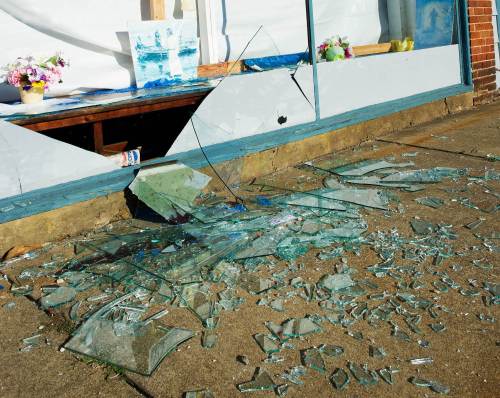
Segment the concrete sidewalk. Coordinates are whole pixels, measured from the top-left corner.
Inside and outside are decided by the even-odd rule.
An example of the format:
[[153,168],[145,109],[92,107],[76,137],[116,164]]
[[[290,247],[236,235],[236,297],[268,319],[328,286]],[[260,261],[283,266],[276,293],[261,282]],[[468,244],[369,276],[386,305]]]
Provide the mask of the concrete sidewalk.
[[[284,362],[277,364],[263,364],[264,355],[252,337],[256,333],[266,333],[265,321],[281,322],[285,319],[319,312],[317,304],[295,299],[285,304],[286,313],[279,313],[266,306],[255,306],[259,298],[238,288],[238,295],[245,298],[245,302],[237,312],[224,312],[220,318],[217,346],[210,350],[202,348],[197,337],[182,346],[164,360],[152,377],[144,377],[128,372],[117,374],[109,367],[92,362],[86,363],[67,352],[59,352],[59,347],[69,336],[62,320],[49,317],[24,297],[13,297],[7,292],[9,283],[0,282],[5,287],[0,295],[0,397],[67,397],[128,396],[179,397],[186,391],[208,388],[218,397],[241,396],[235,386],[251,379],[256,367],[265,366],[276,381],[284,370],[300,364],[299,350],[322,344],[340,345],[346,350],[342,358],[328,359],[326,375],[310,369],[304,378],[305,386],[291,386],[287,397],[329,397],[337,394],[352,397],[387,397],[438,396],[428,389],[416,387],[406,380],[411,376],[437,380],[451,389],[449,397],[492,397],[497,395],[500,384],[498,369],[500,332],[497,321],[491,323],[480,321],[477,316],[481,313],[500,318],[498,306],[485,307],[480,296],[467,297],[452,289],[447,293],[439,294],[434,291],[431,276],[426,274],[423,279],[425,286],[418,293],[430,299],[437,297],[437,302],[452,311],[439,313],[447,329],[444,333],[430,332],[428,325],[434,320],[426,315],[422,321],[423,337],[430,342],[430,349],[419,348],[415,341],[408,343],[395,340],[388,325],[376,328],[364,323],[354,329],[363,333],[363,341],[352,339],[340,326],[326,325],[323,333],[295,341],[295,350],[283,350]],[[470,286],[470,281],[499,283],[499,253],[470,249],[483,244],[474,234],[485,236],[500,232],[498,212],[486,212],[499,204],[499,200],[480,185],[448,182],[427,186],[424,192],[413,193],[396,191],[403,213],[385,215],[381,212],[367,211],[365,215],[370,232],[398,229],[400,235],[411,236],[410,220],[417,216],[435,224],[451,224],[459,236],[452,248],[466,254],[446,260],[441,268],[463,287]],[[393,155],[397,162],[414,161],[417,168],[446,167],[469,168],[471,175],[483,175],[486,168],[500,172],[500,163],[491,160],[500,155],[500,102],[410,129],[389,135],[371,142],[317,159],[315,164],[331,167],[366,159],[378,159]],[[352,380],[346,392],[336,393],[328,379],[335,367],[346,367],[347,361],[369,364],[370,369],[391,366],[401,369],[393,386],[380,381],[377,386],[366,388]],[[257,180],[271,185],[303,190],[322,186],[324,176],[306,167],[295,167]],[[317,262],[318,250],[312,250],[299,260],[305,267],[297,276],[313,283],[332,268],[332,264]],[[367,267],[380,261],[372,251],[363,249],[362,256],[346,255],[348,264],[357,270],[356,278],[368,278]],[[200,331],[199,321],[173,309],[167,320],[177,326]],[[20,353],[21,339],[40,332],[51,344]],[[417,204],[414,199],[423,196],[439,197],[446,202],[441,208],[435,209]],[[383,360],[368,356],[368,344],[384,347],[388,354]],[[407,358],[432,357],[434,364],[416,367],[409,364]],[[396,293],[395,282],[376,278],[381,290]],[[492,264],[494,269],[488,271],[471,265],[471,260],[480,258],[482,262]],[[480,218],[485,219],[479,228],[472,231],[462,226]],[[500,180],[487,181],[490,189],[500,193]],[[238,355],[247,355],[251,365],[245,366],[235,360]],[[484,211],[463,206],[463,198],[467,198]],[[240,394],[247,397],[273,396],[273,392]],[[7,309],[3,304],[14,301],[15,308]],[[451,265],[459,265],[462,271],[454,271]]]

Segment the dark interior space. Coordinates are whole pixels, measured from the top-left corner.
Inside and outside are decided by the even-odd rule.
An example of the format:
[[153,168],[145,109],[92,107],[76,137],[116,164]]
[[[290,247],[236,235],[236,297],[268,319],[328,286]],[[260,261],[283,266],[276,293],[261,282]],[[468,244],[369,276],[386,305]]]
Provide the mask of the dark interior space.
[[[148,160],[164,156],[186,124],[197,106],[185,106],[180,108],[170,109],[104,121],[103,125],[105,150],[104,154],[108,155],[141,147],[141,160]],[[92,124],[84,124],[44,131],[42,133],[57,140],[71,144],[87,150],[94,150]]]

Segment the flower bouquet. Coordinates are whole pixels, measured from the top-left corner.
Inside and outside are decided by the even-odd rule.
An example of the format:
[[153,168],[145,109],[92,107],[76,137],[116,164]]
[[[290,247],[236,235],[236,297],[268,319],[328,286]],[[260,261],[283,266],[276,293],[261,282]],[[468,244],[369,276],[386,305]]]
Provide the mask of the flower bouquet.
[[42,101],[44,93],[52,85],[62,82],[62,69],[67,66],[67,63],[60,54],[57,54],[45,60],[36,60],[33,56],[25,57],[19,57],[15,63],[7,65],[5,79],[8,84],[19,88],[21,99],[23,103],[34,103]]
[[318,48],[319,58],[328,61],[334,61],[348,59],[354,57],[354,53],[352,48],[349,43],[348,39],[346,37],[342,38],[338,35],[331,38],[325,40]]

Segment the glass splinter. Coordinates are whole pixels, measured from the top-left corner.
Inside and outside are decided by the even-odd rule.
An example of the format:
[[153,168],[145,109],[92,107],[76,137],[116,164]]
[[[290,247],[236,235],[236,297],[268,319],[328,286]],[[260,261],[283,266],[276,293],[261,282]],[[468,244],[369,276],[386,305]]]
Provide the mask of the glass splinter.
[[378,376],[375,372],[371,372],[364,367],[355,363],[349,362],[348,367],[355,379],[362,385],[373,385],[378,383]]
[[370,345],[369,348],[369,355],[374,358],[382,358],[386,356],[387,355],[385,351],[382,347],[377,347]]
[[133,319],[122,321],[107,319],[106,314],[110,314],[114,310],[124,311],[119,306],[133,308],[126,302],[139,294],[140,290],[135,290],[103,306],[84,322],[64,346],[68,350],[95,358],[110,364],[144,375],[151,375],[164,358],[181,344],[194,336],[193,332],[189,330],[176,328],[166,328],[153,321],[147,324]]
[[40,303],[43,309],[44,308],[56,307],[69,302],[73,300],[76,296],[76,291],[74,288],[61,286],[56,289],[52,292],[45,296],[41,298]]
[[377,170],[385,169],[390,168],[402,168],[412,166],[415,164],[413,162],[397,163],[393,163],[382,160],[366,160],[359,162],[355,163],[338,167],[332,170],[331,171],[335,174],[342,176],[361,176]]
[[205,348],[214,348],[217,342],[217,335],[214,329],[206,329],[203,331],[202,338],[202,346]]
[[292,368],[281,375],[282,378],[289,381],[294,384],[299,385],[304,385],[304,382],[299,378],[302,376],[306,374],[306,370],[307,369],[302,366],[297,366],[293,368]]
[[268,363],[274,363],[272,364],[284,362],[285,359],[283,357],[277,356],[277,355],[273,353],[274,354],[270,354],[263,362]]
[[348,335],[359,341],[363,340],[363,336],[362,332],[357,331],[353,331],[349,330],[348,332],[347,330],[347,335]]
[[273,391],[276,386],[271,377],[266,371],[261,368],[257,368],[254,375],[253,380],[238,385],[239,392],[247,392],[268,391]]
[[287,395],[289,387],[287,384],[283,384],[276,387],[276,393],[279,397],[283,397]]
[[204,389],[204,390],[191,391],[184,393],[183,397],[186,398],[215,398],[214,394],[209,390],[208,389]]
[[443,324],[439,322],[440,323],[434,323],[429,325],[432,330],[437,333],[438,333],[442,332],[446,330],[446,326]]
[[341,368],[336,368],[336,369],[332,374],[330,377],[330,381],[334,387],[338,390],[342,390],[346,388],[350,381],[350,377],[349,377],[348,373]]
[[418,203],[432,208],[437,209],[444,205],[444,201],[441,199],[433,197],[422,197],[424,198],[419,198],[415,200]]
[[264,353],[269,354],[279,352],[280,348],[278,344],[273,340],[267,336],[263,334],[256,334],[254,337],[256,341]]
[[282,299],[276,299],[272,301],[271,301],[269,305],[272,309],[279,312],[283,312],[284,310],[284,300]]
[[388,367],[378,370],[378,373],[381,378],[387,383],[391,385],[394,385],[393,374],[397,372],[397,370],[395,370],[390,367]]
[[409,381],[414,385],[420,387],[430,387],[432,383],[432,382],[425,379],[420,378],[416,377],[411,377]]
[[425,358],[417,358],[411,359],[409,360],[410,364],[415,365],[424,365],[431,364],[433,363],[433,359],[429,357]]
[[435,392],[441,394],[447,394],[450,392],[450,388],[440,383],[435,381],[431,381],[430,389]]
[[395,326],[392,331],[391,334],[394,338],[395,337],[400,340],[408,342],[412,340],[411,339],[409,335],[405,332],[400,329],[399,327]]
[[304,365],[310,368],[318,371],[322,373],[326,372],[325,364],[321,354],[320,350],[315,348],[311,348],[302,352],[302,360]]
[[321,328],[308,318],[296,318],[298,319],[293,319],[286,321],[283,325],[283,335],[290,337],[298,337],[302,336],[321,331]]
[[410,221],[411,225],[412,228],[415,233],[419,235],[428,235],[434,231],[436,227],[432,224],[423,220],[415,219],[414,219]]
[[323,345],[319,347],[320,351],[324,354],[331,357],[336,357],[340,356],[344,353],[344,349],[342,347],[334,345],[330,345],[326,344],[328,345]]
[[237,361],[244,365],[248,365],[250,362],[247,356],[243,355],[238,355],[236,358]]

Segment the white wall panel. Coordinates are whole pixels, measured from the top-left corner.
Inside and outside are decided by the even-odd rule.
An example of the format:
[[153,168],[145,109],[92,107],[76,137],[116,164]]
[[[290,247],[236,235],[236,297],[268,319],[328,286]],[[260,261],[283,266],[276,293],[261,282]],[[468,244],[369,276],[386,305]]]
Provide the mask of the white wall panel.
[[[318,64],[318,79],[320,91],[320,101],[321,117],[323,118],[372,105],[408,97],[413,95],[454,85],[461,83],[460,57],[458,45],[453,45],[415,51],[395,53],[356,58],[344,61],[323,63]],[[308,96],[312,96],[313,90],[309,71],[305,68],[301,68],[296,76],[298,81],[304,88]]]

